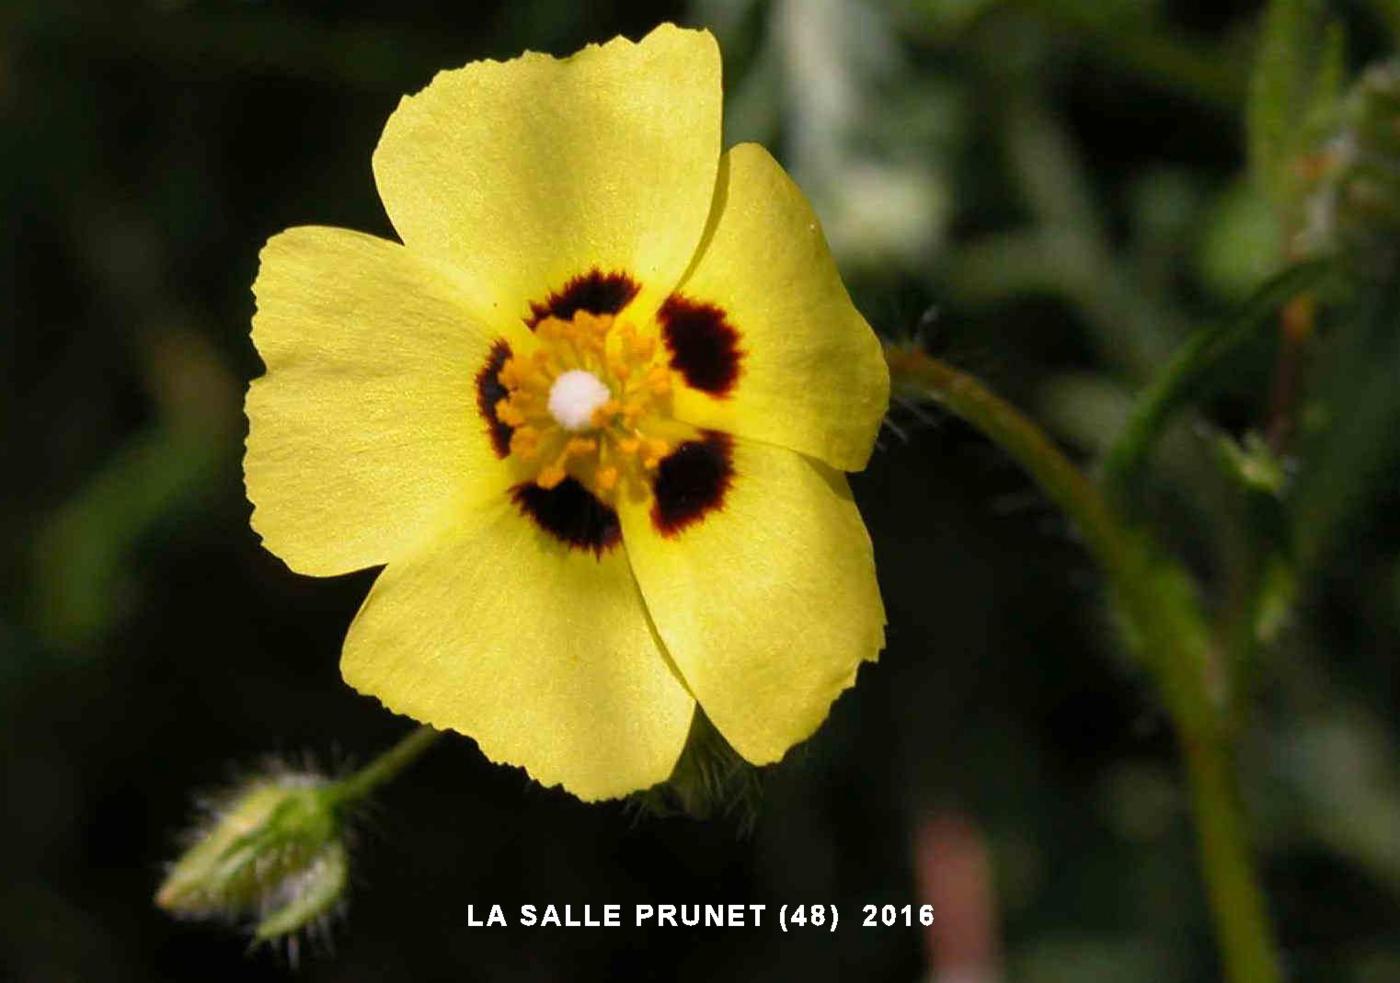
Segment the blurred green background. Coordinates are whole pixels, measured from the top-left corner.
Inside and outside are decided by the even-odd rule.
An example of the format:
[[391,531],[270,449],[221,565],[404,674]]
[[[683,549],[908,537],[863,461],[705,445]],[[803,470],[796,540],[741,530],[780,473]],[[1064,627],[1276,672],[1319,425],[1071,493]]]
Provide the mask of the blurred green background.
[[[621,805],[587,806],[483,760],[469,740],[448,740],[385,793],[357,853],[352,902],[329,957],[304,959],[300,972],[217,927],[174,923],[149,902],[198,790],[217,787],[270,752],[337,763],[366,759],[408,727],[339,682],[338,644],[374,575],[301,579],[257,545],[241,488],[242,387],[261,370],[247,335],[257,251],[268,235],[294,224],[331,224],[392,236],[373,184],[369,155],[395,102],[443,68],[532,48],[558,53],[670,19],[715,30],[726,56],[726,142],[760,139],[789,167],[815,203],[859,307],[887,338],[921,337],[936,354],[977,373],[1044,423],[1090,467],[1122,421],[1132,395],[1193,328],[1221,316],[1279,266],[1285,251],[1267,193],[1248,177],[1245,105],[1263,5],[1162,0],[745,0],[445,3],[11,0],[0,9],[0,319],[3,593],[0,597],[0,973],[13,980],[241,980],[924,979],[965,943],[1018,982],[1211,980],[1218,971],[1170,729],[1143,675],[1124,655],[1102,605],[1099,577],[1074,536],[1018,470],[965,426],[921,407],[896,407],[872,466],[853,483],[873,535],[890,623],[888,648],[814,739],[766,776],[759,822],[747,838],[731,822],[639,817]],[[1387,315],[1365,330],[1323,324],[1287,474],[1312,474],[1299,594],[1260,670],[1240,761],[1269,897],[1293,980],[1400,980],[1400,797],[1395,750],[1400,686],[1400,321]],[[1151,476],[1153,516],[1210,587],[1229,590],[1211,549],[1238,525],[1217,448],[1265,418],[1276,346],[1260,342],[1231,359],[1225,390],[1165,442]],[[537,903],[834,901],[847,920],[836,935],[785,936],[774,930],[468,930],[466,905]],[[1386,0],[1332,2],[1349,73],[1393,50],[1400,14]],[[936,944],[917,929],[858,928],[859,905],[933,897],[952,927]],[[929,876],[928,845],[970,857],[970,889]],[[1307,440],[1309,413],[1349,424]]]

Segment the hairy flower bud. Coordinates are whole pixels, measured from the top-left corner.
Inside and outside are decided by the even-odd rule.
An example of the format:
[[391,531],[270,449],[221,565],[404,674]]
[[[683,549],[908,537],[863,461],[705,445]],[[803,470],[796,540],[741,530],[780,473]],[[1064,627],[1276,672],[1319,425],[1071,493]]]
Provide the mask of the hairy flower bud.
[[279,771],[246,781],[208,807],[208,817],[192,830],[186,852],[171,866],[155,897],[158,905],[173,914],[198,919],[216,918],[248,924],[258,942],[286,937],[334,912],[348,884],[348,861],[341,810],[328,792],[333,786],[327,779],[314,773]]

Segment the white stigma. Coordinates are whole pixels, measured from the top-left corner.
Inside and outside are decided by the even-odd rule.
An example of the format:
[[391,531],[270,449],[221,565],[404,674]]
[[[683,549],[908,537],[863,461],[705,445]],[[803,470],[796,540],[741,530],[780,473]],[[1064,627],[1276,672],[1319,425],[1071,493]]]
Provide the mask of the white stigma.
[[594,411],[611,398],[611,393],[607,386],[589,371],[574,368],[561,374],[553,381],[548,401],[548,409],[556,421],[568,431],[578,431],[591,428]]

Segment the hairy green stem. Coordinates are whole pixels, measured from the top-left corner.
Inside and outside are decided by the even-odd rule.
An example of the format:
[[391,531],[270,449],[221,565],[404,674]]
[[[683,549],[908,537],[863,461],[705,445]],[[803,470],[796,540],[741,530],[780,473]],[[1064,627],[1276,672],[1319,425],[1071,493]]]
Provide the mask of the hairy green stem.
[[443,735],[426,724],[411,732],[359,770],[336,782],[327,789],[327,795],[335,805],[340,806],[351,804],[363,798],[379,786],[395,778],[402,770],[418,758]]
[[1049,498],[1073,521],[1104,571],[1129,641],[1139,650],[1158,683],[1181,744],[1197,832],[1201,867],[1227,978],[1232,983],[1276,983],[1281,978],[1276,947],[1246,833],[1245,821],[1235,781],[1228,729],[1222,723],[1224,672],[1187,573],[1156,549],[1149,537],[1125,525],[1097,488],[1034,423],[976,379],[910,346],[891,346],[886,352],[895,391],[933,400],[983,433],[1026,469]]

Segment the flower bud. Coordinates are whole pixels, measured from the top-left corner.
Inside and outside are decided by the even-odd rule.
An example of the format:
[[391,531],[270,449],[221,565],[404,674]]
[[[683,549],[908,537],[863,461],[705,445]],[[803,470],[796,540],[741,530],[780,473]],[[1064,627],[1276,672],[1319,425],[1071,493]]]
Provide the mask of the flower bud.
[[333,912],[348,884],[348,862],[341,811],[328,791],[332,786],[322,775],[280,771],[244,782],[208,809],[209,816],[192,831],[187,850],[170,868],[156,895],[156,904],[174,915],[202,919],[216,918],[249,924],[257,941],[268,941],[289,935]]
[[315,923],[335,910],[348,884],[349,863],[347,850],[341,841],[337,840],[330,843],[308,863],[295,873],[285,877],[278,883],[270,904],[264,906],[265,914],[253,930],[256,941],[271,941],[294,933],[303,927]]

